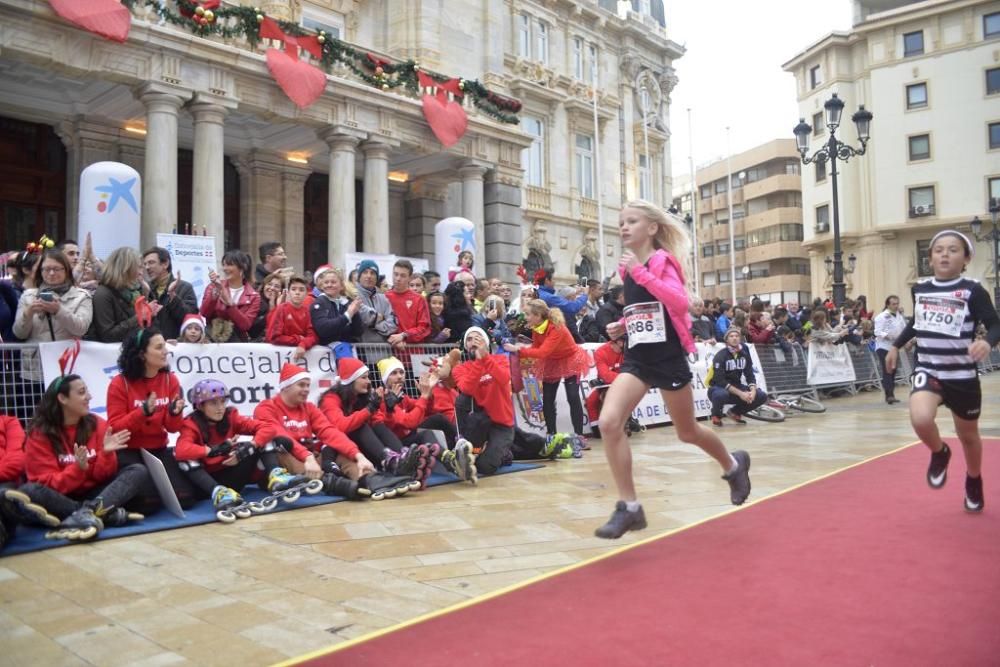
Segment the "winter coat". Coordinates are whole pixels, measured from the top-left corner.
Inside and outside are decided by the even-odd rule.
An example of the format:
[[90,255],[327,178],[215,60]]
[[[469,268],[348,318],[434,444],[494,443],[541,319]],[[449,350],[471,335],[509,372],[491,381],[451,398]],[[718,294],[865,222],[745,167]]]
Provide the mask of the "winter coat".
[[[87,331],[93,315],[93,305],[89,294],[77,287],[70,287],[63,295],[56,295],[61,306],[60,310],[54,315],[36,314],[28,320],[24,316],[26,310],[37,298],[39,290],[35,288],[26,289],[21,296],[12,330],[15,336],[27,342],[48,342],[81,338]],[[36,351],[26,349],[22,354],[22,375],[24,379],[36,382],[42,381],[41,365]]]

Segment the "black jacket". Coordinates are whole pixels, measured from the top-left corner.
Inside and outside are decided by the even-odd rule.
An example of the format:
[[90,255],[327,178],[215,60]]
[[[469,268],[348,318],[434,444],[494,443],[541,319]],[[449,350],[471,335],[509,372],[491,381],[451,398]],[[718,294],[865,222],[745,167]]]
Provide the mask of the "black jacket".
[[[151,294],[148,300],[160,303],[163,307],[154,319],[154,323],[166,339],[175,339],[179,338],[183,320],[186,315],[199,312],[198,302],[192,285],[186,281],[180,280],[174,298],[169,300],[166,289],[158,296]],[[171,275],[166,284],[169,286],[175,278]]]
[[711,371],[710,386],[724,388],[730,384],[745,390],[750,384],[757,385],[749,349],[746,344],[741,344],[739,350],[733,354],[728,346],[717,352],[713,360]]
[[607,332],[607,325],[622,319],[623,315],[624,306],[613,301],[609,301],[601,306],[598,310],[595,318],[601,334],[606,339],[608,339]]
[[359,342],[363,326],[361,318],[356,315],[349,319],[346,313],[349,301],[335,301],[322,294],[316,297],[310,309],[310,315],[313,327],[321,345],[328,345],[334,342]]
[[459,310],[446,308],[443,314],[445,328],[449,328],[451,332],[449,342],[456,342],[461,344],[465,333],[470,327],[475,326],[472,309]]
[[100,284],[93,295],[93,316],[91,325],[85,337],[86,340],[108,343],[119,343],[123,341],[126,335],[137,327],[137,320],[134,308],[119,291]]

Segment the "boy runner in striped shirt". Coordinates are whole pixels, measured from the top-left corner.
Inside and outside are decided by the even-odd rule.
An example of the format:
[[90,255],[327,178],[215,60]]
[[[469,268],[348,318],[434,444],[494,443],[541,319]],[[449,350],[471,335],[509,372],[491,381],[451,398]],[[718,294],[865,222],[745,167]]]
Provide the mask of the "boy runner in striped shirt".
[[[942,404],[952,411],[957,436],[963,445],[967,466],[965,509],[970,512],[981,512],[984,506],[981,471],[982,445],[978,425],[982,398],[977,366],[1000,340],[1000,319],[988,293],[978,281],[961,276],[974,254],[973,245],[967,237],[955,230],[945,230],[933,236],[930,247],[930,263],[935,276],[913,286],[914,312],[905,329],[895,341],[886,358],[886,366],[890,373],[895,371],[899,349],[915,336],[917,356],[912,381],[910,413],[915,432],[932,451],[927,477],[928,484],[935,490],[944,486],[951,452],[940,436],[935,420],[938,406]],[[980,322],[987,327],[985,340],[975,340],[975,328]]]

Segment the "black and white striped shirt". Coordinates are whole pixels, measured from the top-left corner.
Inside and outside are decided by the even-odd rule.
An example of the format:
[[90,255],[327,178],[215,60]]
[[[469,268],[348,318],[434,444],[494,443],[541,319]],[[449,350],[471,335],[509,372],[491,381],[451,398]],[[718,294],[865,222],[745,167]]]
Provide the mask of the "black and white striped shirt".
[[1000,320],[987,292],[978,281],[963,276],[949,281],[942,281],[932,278],[917,283],[912,289],[914,305],[913,315],[909,320],[907,326],[893,344],[900,348],[915,336],[917,341],[915,372],[924,371],[940,380],[969,380],[978,378],[976,362],[968,355],[968,347],[974,341],[977,324],[981,322],[988,328],[987,340],[993,348],[1000,339]]

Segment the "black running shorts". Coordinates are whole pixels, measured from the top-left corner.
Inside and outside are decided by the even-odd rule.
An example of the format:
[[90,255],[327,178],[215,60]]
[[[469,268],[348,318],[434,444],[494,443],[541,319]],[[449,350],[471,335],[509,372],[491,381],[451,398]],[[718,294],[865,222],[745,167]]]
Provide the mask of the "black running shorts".
[[967,420],[978,420],[981,413],[982,396],[980,383],[978,379],[958,380],[941,380],[922,370],[916,372],[912,377],[912,393],[927,391],[940,395],[942,404],[949,408],[959,418]]
[[632,359],[627,354],[620,369],[620,373],[627,373],[635,376],[652,387],[670,391],[681,389],[692,381],[693,377],[686,356],[682,356],[656,366],[645,364]]

